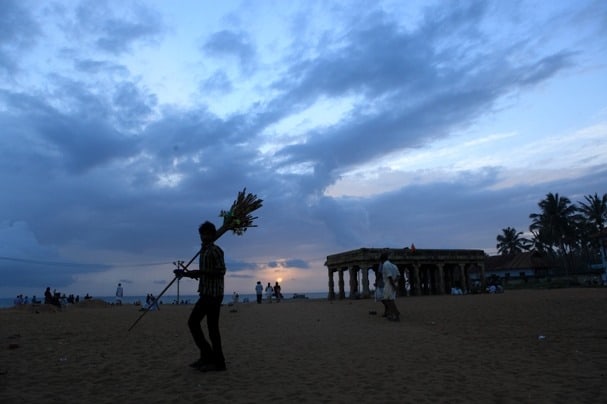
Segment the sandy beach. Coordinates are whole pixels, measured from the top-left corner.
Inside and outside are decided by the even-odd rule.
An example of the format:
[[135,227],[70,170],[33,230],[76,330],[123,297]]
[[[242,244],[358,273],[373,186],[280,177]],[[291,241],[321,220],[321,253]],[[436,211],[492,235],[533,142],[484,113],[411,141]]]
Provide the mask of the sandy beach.
[[254,303],[238,304],[236,312],[224,305],[220,322],[228,372],[201,373],[187,366],[198,354],[185,323],[192,306],[163,305],[160,311],[148,313],[131,332],[126,331],[140,314],[136,306],[107,306],[96,300],[58,312],[47,307],[0,310],[0,402],[50,403],[81,402],[108,403],[228,402],[235,403],[283,402],[324,403],[334,402],[387,403],[538,403],[597,403],[607,392],[607,289],[575,289],[511,291],[498,295],[435,296],[400,298],[401,322],[390,322],[381,317],[381,306],[371,300],[350,301],[300,300],[258,305]]

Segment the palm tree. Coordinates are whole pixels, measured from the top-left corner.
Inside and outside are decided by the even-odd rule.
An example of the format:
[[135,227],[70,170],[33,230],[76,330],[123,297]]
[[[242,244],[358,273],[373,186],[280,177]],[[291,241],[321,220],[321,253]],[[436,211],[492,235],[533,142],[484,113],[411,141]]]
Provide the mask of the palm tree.
[[532,236],[530,240],[529,241],[529,249],[535,251],[539,252],[545,255],[547,250],[547,245],[540,237],[540,233],[536,230],[532,231],[531,232]]
[[589,195],[584,196],[587,203],[579,202],[579,210],[584,220],[594,232],[599,232],[603,230],[607,221],[607,194],[604,194],[600,199],[596,192],[593,196]]
[[517,232],[515,228],[509,227],[502,229],[502,234],[497,236],[497,240],[498,242],[496,246],[500,255],[509,255],[522,252],[528,250],[529,241],[526,239],[521,237],[523,233],[521,232]]
[[604,230],[607,222],[607,193],[600,197],[596,193],[593,195],[585,195],[586,203],[582,202],[578,202],[578,208],[579,214],[577,220],[580,237],[581,252],[587,257],[587,261],[593,262],[598,260],[596,259],[601,256],[600,240],[595,235]]
[[572,265],[571,251],[576,248],[578,239],[577,235],[576,216],[577,209],[567,197],[559,197],[558,193],[554,194],[548,193],[545,199],[538,203],[542,213],[529,215],[533,222],[530,226],[530,231],[537,232],[539,240],[546,246],[547,250],[560,257],[565,261],[565,270],[567,277],[569,274],[569,270]]

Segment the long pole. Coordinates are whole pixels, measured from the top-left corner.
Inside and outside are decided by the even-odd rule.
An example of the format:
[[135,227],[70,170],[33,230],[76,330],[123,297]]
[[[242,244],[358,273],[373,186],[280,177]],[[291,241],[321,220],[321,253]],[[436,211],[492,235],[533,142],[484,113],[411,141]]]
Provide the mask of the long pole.
[[[163,295],[172,285],[175,281],[179,279],[176,275],[171,282],[163,289],[152,304],[148,305],[136,321],[129,327],[128,331],[134,328],[137,323],[148,313],[155,304],[158,304],[159,300]],[[183,261],[178,261],[179,265],[181,265],[183,269],[187,271],[187,269],[192,262],[199,256],[200,252],[199,250],[194,257],[189,261],[187,265],[183,266]]]

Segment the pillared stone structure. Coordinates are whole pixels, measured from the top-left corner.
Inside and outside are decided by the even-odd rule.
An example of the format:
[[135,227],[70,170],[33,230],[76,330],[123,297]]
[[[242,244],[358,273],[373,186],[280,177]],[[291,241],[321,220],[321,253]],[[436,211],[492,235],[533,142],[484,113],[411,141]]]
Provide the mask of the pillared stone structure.
[[[349,272],[349,291],[348,298],[371,298],[371,289],[369,283],[369,270],[377,274],[380,254],[384,251],[390,252],[390,261],[399,268],[399,296],[447,294],[454,288],[460,289],[464,294],[472,291],[474,287],[484,290],[485,286],[484,266],[485,254],[482,250],[453,249],[361,248],[328,256],[324,265],[328,268],[329,286],[328,300],[346,299],[346,292],[344,282],[344,273]],[[336,293],[334,277],[334,272],[338,272],[338,289]],[[358,285],[358,272],[362,275],[362,285]]]

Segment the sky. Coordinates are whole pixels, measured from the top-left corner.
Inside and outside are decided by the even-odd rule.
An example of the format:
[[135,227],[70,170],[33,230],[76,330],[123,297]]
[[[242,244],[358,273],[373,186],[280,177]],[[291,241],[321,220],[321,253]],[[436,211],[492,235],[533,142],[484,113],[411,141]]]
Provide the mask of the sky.
[[[241,236],[226,233],[218,242],[227,257],[226,292],[254,293],[254,284],[280,281],[283,293],[328,291],[326,256],[363,247],[477,249],[496,254],[496,238],[506,226],[528,232],[530,216],[547,193],[558,193],[576,203],[588,195],[607,193],[607,3],[603,1],[221,1],[51,1],[1,0],[0,13],[0,297],[41,295],[47,286],[67,294],[113,295],[119,281],[128,295],[156,294],[173,278],[174,260],[189,261],[199,249],[198,226],[207,219],[221,226],[220,210],[228,208],[243,188],[264,200],[254,227]],[[181,293],[196,293],[196,281],[181,281]]]

